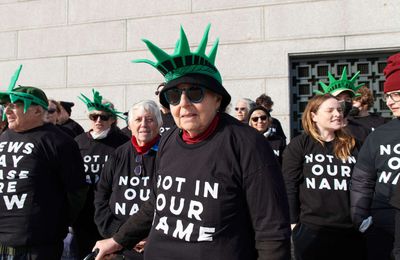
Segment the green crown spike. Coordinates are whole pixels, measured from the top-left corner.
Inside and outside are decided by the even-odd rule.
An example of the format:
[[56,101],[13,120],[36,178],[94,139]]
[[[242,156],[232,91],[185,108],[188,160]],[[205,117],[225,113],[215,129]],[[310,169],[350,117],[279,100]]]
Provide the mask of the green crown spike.
[[174,52],[170,55],[168,54],[148,40],[142,39],[157,61],[156,62],[146,59],[138,59],[131,61],[135,63],[146,63],[157,69],[164,77],[167,83],[182,76],[190,73],[203,74],[207,75],[215,79],[222,84],[222,79],[218,70],[214,64],[219,41],[217,38],[208,56],[205,53],[207,45],[209,31],[212,24],[208,24],[202,39],[196,51],[191,52],[188,40],[185,32],[182,26],[180,28],[180,37],[175,46]]
[[104,111],[111,114],[115,117],[118,117],[124,120],[125,120],[125,117],[124,117],[122,112],[117,111],[116,109],[112,108],[112,104],[108,102],[103,104],[103,102],[102,104],[103,98],[97,90],[93,89],[92,88],[93,97],[93,101],[91,100],[83,94],[81,92],[81,96],[77,96],[87,107],[89,111],[97,110],[102,111]]
[[22,64],[21,64],[16,71],[12,77],[9,85],[7,91],[10,92],[13,90],[19,77],[22,67]]
[[[0,99],[4,99],[5,98],[11,102],[12,103],[14,103],[18,101],[22,101],[24,104],[24,113],[26,113],[28,109],[32,104],[36,104],[42,106],[46,111],[48,108],[47,98],[45,96],[46,102],[45,100],[35,96],[35,94],[22,92],[27,90],[27,88],[32,88],[30,87],[24,87],[20,86],[16,88],[15,89],[16,84],[23,66],[22,67],[22,63],[17,69],[11,78],[10,83],[8,87],[6,92],[0,92]],[[4,121],[5,118],[5,109],[2,117]],[[43,95],[45,95],[44,92]]]
[[211,24],[208,24],[203,35],[203,36],[197,49],[196,52],[197,53],[201,55],[206,56],[205,53],[206,47],[207,45],[209,32]]
[[358,96],[361,95],[355,92],[365,84],[361,84],[356,86],[355,82],[358,77],[360,73],[360,71],[359,71],[349,80],[347,77],[347,67],[344,67],[341,77],[337,81],[332,75],[329,71],[328,73],[329,85],[326,85],[324,82],[320,81],[319,84],[322,88],[323,91],[315,90],[314,92],[319,95],[327,94],[331,94],[339,90],[346,91],[350,91],[354,96]]

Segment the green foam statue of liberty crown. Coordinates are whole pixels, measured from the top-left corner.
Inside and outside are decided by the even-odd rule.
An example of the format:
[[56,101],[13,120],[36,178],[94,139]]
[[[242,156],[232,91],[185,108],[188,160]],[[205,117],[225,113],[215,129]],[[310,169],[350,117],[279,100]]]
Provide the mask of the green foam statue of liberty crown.
[[93,97],[93,101],[91,100],[83,94],[81,92],[81,96],[77,96],[87,107],[89,111],[97,110],[99,111],[103,111],[109,113],[113,115],[113,117],[118,117],[124,120],[125,120],[125,117],[124,117],[122,112],[120,112],[113,108],[113,106],[110,102],[103,103],[103,98],[97,90],[93,89],[92,88]]
[[205,52],[208,40],[208,36],[211,24],[208,24],[202,39],[196,51],[191,53],[187,37],[181,25],[180,30],[180,38],[177,42],[173,54],[169,55],[161,49],[146,39],[142,39],[158,62],[154,62],[147,59],[140,59],[134,60],[131,62],[140,63],[146,63],[157,69],[164,77],[166,82],[173,80],[190,73],[204,74],[213,78],[222,84],[222,79],[218,70],[214,65],[219,41],[218,37],[207,56]]
[[348,91],[352,93],[353,96],[359,96],[360,94],[355,92],[365,84],[361,84],[356,86],[355,82],[358,77],[360,73],[360,71],[359,71],[349,80],[347,77],[347,71],[345,66],[344,68],[340,79],[336,80],[329,71],[328,74],[329,82],[329,86],[324,83],[320,81],[319,83],[324,91],[315,90],[314,92],[318,95],[328,94],[332,94],[336,92]]
[[11,101],[9,102],[14,103],[21,100],[24,104],[24,113],[26,113],[29,107],[33,104],[39,105],[46,110],[48,109],[48,101],[46,96],[44,92],[38,88],[26,86],[19,86],[15,88],[16,83],[19,77],[21,69],[22,69],[22,65],[20,65],[12,77],[10,83],[6,92],[0,92],[0,99],[3,100],[5,99]]

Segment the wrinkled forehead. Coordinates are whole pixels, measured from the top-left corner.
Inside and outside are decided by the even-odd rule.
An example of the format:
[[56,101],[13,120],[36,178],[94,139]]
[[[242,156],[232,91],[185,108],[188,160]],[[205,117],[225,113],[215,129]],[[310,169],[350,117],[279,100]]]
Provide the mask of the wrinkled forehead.
[[155,116],[151,111],[147,110],[143,107],[139,107],[133,110],[132,111],[132,115],[134,118],[143,117],[148,117],[155,118]]

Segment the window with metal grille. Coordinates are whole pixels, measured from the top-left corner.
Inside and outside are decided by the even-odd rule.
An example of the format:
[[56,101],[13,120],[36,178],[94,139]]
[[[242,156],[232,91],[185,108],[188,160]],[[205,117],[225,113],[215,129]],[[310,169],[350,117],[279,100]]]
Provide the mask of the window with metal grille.
[[321,89],[318,83],[320,81],[329,84],[328,75],[328,71],[336,78],[340,78],[344,68],[347,67],[347,71],[348,77],[352,77],[357,71],[361,71],[356,84],[358,85],[363,83],[371,89],[375,97],[375,103],[370,111],[385,117],[390,118],[392,114],[383,99],[383,84],[385,80],[383,70],[386,65],[386,61],[389,56],[399,51],[387,51],[385,52],[380,52],[345,54],[302,56],[290,55],[290,70],[291,116],[291,136],[294,137],[302,132],[301,117],[309,99],[314,95],[314,91]]

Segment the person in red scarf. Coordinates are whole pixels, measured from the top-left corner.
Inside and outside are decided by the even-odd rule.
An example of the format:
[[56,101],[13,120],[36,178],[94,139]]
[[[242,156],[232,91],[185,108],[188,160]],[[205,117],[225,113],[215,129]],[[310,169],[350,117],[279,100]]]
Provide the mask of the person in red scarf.
[[221,260],[290,259],[290,232],[288,203],[280,167],[267,140],[254,129],[227,114],[225,110],[231,99],[230,95],[223,86],[221,76],[214,65],[217,43],[213,46],[209,55],[205,55],[209,26],[197,50],[192,53],[183,29],[174,54],[170,56],[150,42],[145,41],[148,46],[159,62],[155,63],[147,60],[138,60],[153,65],[164,74],[166,83],[159,95],[161,105],[169,108],[177,126],[164,133],[161,139],[157,155],[155,174],[156,185],[150,198],[110,239],[98,241],[95,246],[100,251],[95,259],[102,259],[106,255],[123,248],[130,248],[147,236],[147,241],[144,253],[144,259],[159,260],[177,259],[210,260]]
[[[113,236],[128,218],[138,212],[142,204],[149,199],[152,186],[152,175],[154,168],[159,139],[160,139],[159,130],[162,125],[162,120],[159,107],[154,101],[148,100],[144,100],[132,106],[128,114],[128,123],[132,133],[131,141],[117,148],[105,165],[98,183],[94,201],[95,207],[95,221],[100,233],[105,239]],[[134,248],[140,252],[143,250],[144,240]],[[141,255],[130,252],[140,259]]]

